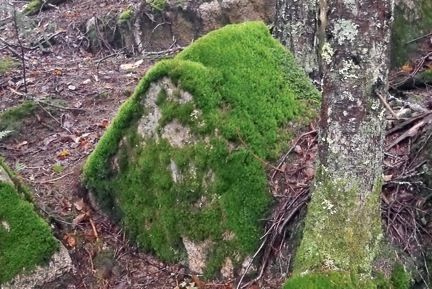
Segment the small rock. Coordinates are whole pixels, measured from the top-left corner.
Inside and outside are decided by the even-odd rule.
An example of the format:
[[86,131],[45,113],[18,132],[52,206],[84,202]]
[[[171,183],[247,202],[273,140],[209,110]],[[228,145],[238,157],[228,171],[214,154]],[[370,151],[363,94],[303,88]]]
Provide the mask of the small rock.
[[74,91],[76,90],[76,86],[72,85],[69,85],[68,88],[69,90]]

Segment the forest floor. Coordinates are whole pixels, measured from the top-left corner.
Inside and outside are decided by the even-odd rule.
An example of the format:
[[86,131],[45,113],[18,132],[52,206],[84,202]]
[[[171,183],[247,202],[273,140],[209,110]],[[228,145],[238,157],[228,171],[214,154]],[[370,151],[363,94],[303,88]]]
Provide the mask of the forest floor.
[[[138,58],[128,58],[118,51],[106,50],[93,53],[86,51],[86,38],[78,28],[95,14],[102,15],[112,11],[123,11],[132,1],[100,0],[67,1],[54,9],[46,10],[30,18],[37,24],[31,35],[21,36],[24,46],[32,48],[34,40],[43,35],[55,35],[53,44],[43,48],[25,49],[26,85],[24,83],[22,66],[18,65],[0,78],[0,112],[29,100],[36,101],[36,105],[26,117],[20,120],[21,124],[8,138],[0,142],[0,155],[4,156],[8,164],[19,173],[34,193],[34,202],[43,215],[54,224],[55,235],[68,249],[77,272],[64,288],[195,288],[235,288],[234,280],[223,282],[202,282],[199,277],[190,275],[182,264],[166,264],[151,255],[138,251],[136,247],[128,242],[122,229],[90,205],[86,191],[80,184],[81,167],[119,107],[132,92],[139,80],[155,60],[149,59],[137,64]],[[292,153],[296,159],[282,158],[277,170],[270,172],[269,177],[273,190],[285,195],[291,191],[296,197],[283,198],[272,219],[283,218],[288,206],[295,212],[303,210],[308,199],[308,186],[313,177],[313,163],[316,153],[316,140],[313,126],[308,133],[304,134],[293,143]],[[14,25],[10,24],[0,27],[1,37],[8,44],[0,43],[0,56],[16,57],[20,53]],[[258,286],[253,284],[248,288],[279,288],[286,275],[280,273],[264,275]],[[404,217],[404,208],[391,206],[400,199],[391,195],[396,191],[391,185],[386,192],[387,212],[395,209],[394,220]],[[389,234],[401,238],[400,245],[409,237],[403,229],[413,223],[409,223],[398,232],[392,233],[394,223],[387,226]],[[419,93],[428,101],[432,100],[432,95],[425,87]],[[397,143],[394,147],[403,154],[409,154],[409,149]],[[123,64],[135,64],[133,69],[120,69]],[[427,232],[432,237],[432,225]],[[294,218],[283,223],[296,222]],[[404,165],[399,159],[398,166]],[[415,198],[409,202],[419,201]],[[414,225],[418,222],[415,216]]]

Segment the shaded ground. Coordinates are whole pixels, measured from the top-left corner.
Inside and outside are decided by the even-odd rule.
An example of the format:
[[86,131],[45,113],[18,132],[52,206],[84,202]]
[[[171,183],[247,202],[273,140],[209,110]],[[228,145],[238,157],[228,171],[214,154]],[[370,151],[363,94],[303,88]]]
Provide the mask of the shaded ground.
[[[194,282],[197,288],[233,288],[232,283],[203,282],[188,274],[182,265],[166,265],[150,255],[138,252],[134,246],[128,243],[121,229],[91,207],[84,190],[80,185],[80,168],[120,105],[133,90],[138,81],[153,62],[146,60],[130,72],[119,69],[121,64],[134,63],[139,59],[127,58],[118,52],[106,50],[92,55],[84,50],[87,39],[77,28],[93,15],[125,10],[131,1],[99,0],[69,2],[34,16],[37,34],[25,37],[36,39],[43,34],[56,34],[53,45],[26,51],[28,93],[24,92],[22,70],[18,66],[0,78],[0,112],[30,99],[40,101],[34,111],[23,120],[23,125],[8,138],[0,143],[0,153],[12,167],[16,169],[33,191],[35,202],[42,212],[55,226],[55,234],[68,248],[77,270],[73,279],[62,288],[177,288],[184,288]],[[289,244],[280,241],[295,230],[308,198],[309,184],[314,175],[313,164],[316,153],[316,141],[313,126],[294,142],[290,155],[281,159],[275,168],[269,165],[269,178],[273,193],[280,202],[273,215],[266,240],[269,249],[264,248],[260,255],[271,264],[272,274],[264,276],[260,288],[278,288],[285,278],[284,274],[292,261],[292,249]],[[386,171],[388,185],[385,190],[383,212],[388,213],[387,231],[394,243],[401,245],[405,251],[417,252],[420,236],[422,244],[430,242],[427,236],[432,236],[432,226],[429,221],[420,228],[415,224],[432,219],[426,207],[421,207],[425,214],[413,217],[405,204],[415,208],[419,198],[413,194],[408,183],[398,185],[396,177],[407,172],[407,164],[416,165],[409,156],[411,142],[406,139],[393,146]],[[15,31],[12,24],[0,28],[0,36],[10,44],[16,43]],[[427,86],[417,90],[416,95],[422,95],[421,103],[426,107],[432,96]],[[11,49],[19,52],[19,46],[7,47],[0,43],[0,56],[15,56]],[[408,126],[389,138],[391,143],[407,130]],[[270,255],[279,255],[277,261],[270,261]],[[413,224],[418,232],[407,231]],[[30,41],[24,41],[26,46],[33,46]],[[258,288],[252,281],[249,288]]]

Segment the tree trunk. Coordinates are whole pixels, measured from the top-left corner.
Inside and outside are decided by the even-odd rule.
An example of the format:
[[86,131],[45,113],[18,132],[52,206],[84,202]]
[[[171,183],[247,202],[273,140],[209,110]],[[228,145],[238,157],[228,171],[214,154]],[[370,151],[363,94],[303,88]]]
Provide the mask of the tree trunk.
[[314,188],[305,223],[304,236],[297,254],[294,266],[294,277],[289,280],[285,288],[377,288],[372,278],[372,264],[377,253],[382,236],[379,195],[381,190],[384,131],[384,111],[377,95],[385,92],[389,65],[390,30],[393,8],[393,0],[319,0],[319,7],[321,19],[316,31],[320,42],[320,60],[323,98],[320,127],[319,163]]
[[318,54],[317,41],[315,34],[318,22],[317,17],[318,7],[315,1],[281,0],[277,0],[275,23],[273,32],[274,36],[280,40],[282,44],[291,50],[297,61],[309,75],[312,79],[318,77]]

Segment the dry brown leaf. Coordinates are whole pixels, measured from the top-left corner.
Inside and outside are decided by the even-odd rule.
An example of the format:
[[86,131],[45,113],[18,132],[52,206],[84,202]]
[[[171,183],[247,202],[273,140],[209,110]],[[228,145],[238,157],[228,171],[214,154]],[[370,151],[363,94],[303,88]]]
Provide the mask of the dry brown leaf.
[[74,203],[74,207],[77,209],[75,210],[82,211],[84,209],[85,205],[85,204],[82,198],[81,199],[75,202]]
[[109,124],[109,120],[105,119],[104,119],[97,125],[102,128],[106,128]]
[[294,152],[298,153],[296,154],[301,154],[303,151],[301,147],[302,146],[296,145],[294,148]]
[[315,173],[315,171],[313,167],[308,167],[304,169],[304,172],[307,177],[310,178],[314,177]]
[[61,76],[62,74],[62,70],[60,68],[56,68],[53,70],[53,74],[56,76]]
[[64,149],[58,153],[57,156],[60,160],[64,160],[65,159],[69,156],[70,156],[70,154],[69,150],[65,149]]
[[386,182],[390,182],[388,181],[392,180],[393,175],[384,175],[383,180]]
[[77,243],[76,237],[71,233],[66,234],[63,238],[63,239],[66,243],[67,246],[71,248],[75,247]]
[[29,143],[26,141],[24,141],[16,145],[16,149],[20,149],[21,147],[26,145]]
[[74,227],[83,221],[88,217],[87,213],[82,213],[80,214],[76,217],[73,219],[72,223]]
[[191,275],[193,276],[191,277],[193,282],[194,282],[198,289],[205,289],[206,285],[206,283],[199,279],[199,277],[195,275]]
[[406,64],[401,67],[401,71],[408,73],[411,73],[414,69],[412,65],[410,64]]

